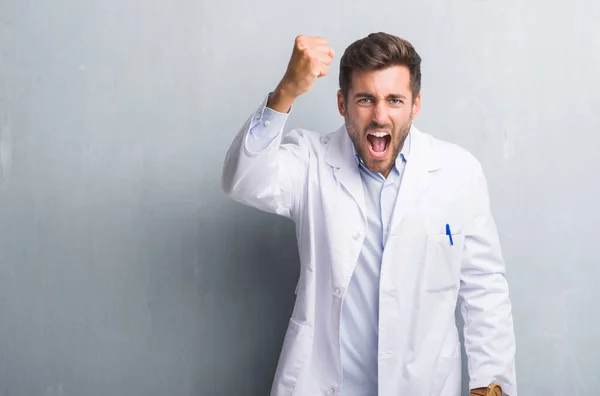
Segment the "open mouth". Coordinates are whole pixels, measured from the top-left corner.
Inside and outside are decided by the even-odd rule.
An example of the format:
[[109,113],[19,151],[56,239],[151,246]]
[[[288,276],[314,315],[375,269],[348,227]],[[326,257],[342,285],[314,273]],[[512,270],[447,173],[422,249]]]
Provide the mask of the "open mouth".
[[387,153],[391,140],[391,136],[389,132],[383,131],[376,131],[372,132],[367,132],[367,138],[370,154],[374,157],[378,158],[385,157]]

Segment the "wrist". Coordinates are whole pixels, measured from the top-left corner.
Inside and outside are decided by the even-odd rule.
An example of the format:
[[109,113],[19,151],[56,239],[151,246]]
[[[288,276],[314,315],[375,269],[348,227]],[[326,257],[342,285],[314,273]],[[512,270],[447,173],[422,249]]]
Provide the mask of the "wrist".
[[292,106],[295,101],[297,96],[291,93],[291,90],[286,86],[280,83],[273,92],[269,98],[267,102],[267,107],[281,113],[289,113]]

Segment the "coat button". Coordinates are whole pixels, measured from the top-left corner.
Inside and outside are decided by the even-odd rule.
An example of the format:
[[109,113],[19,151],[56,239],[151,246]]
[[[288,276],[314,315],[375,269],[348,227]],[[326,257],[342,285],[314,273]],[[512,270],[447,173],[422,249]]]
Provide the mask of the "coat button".
[[338,287],[337,286],[334,290],[334,295],[338,297],[340,297],[342,294],[342,289]]
[[336,389],[334,388],[330,388],[327,393],[329,395],[335,395],[336,391]]
[[361,233],[357,231],[357,232],[354,233],[352,237],[353,237],[354,240],[358,240],[360,238],[361,234]]

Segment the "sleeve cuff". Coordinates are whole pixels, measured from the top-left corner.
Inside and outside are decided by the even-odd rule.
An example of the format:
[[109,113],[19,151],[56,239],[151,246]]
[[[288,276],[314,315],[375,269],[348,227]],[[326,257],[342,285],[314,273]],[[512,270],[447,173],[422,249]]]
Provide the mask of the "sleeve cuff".
[[282,113],[274,110],[266,106],[270,93],[265,99],[259,108],[255,113],[251,122],[247,138],[245,144],[248,151],[252,153],[258,153],[269,147],[273,142],[282,132],[291,111],[287,113]]

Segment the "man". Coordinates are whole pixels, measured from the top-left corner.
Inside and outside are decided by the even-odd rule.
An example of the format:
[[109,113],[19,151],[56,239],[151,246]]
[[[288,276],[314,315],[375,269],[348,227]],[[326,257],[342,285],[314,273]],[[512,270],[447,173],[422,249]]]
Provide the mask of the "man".
[[459,336],[454,314],[459,301],[465,324],[464,333],[472,395],[484,394],[486,386],[497,381],[506,395],[517,396],[514,362],[515,348],[511,307],[497,232],[489,207],[486,181],[479,162],[465,150],[419,131],[412,123],[420,108],[421,59],[410,43],[393,35],[378,32],[349,45],[341,59],[337,99],[339,112],[346,120],[340,129],[324,136],[299,128],[284,135],[283,128],[296,98],[310,90],[317,79],[328,74],[334,54],[324,38],[297,36],[287,71],[278,85],[241,129],[225,157],[222,180],[223,189],[233,200],[290,218],[295,222],[301,265],[296,301],[278,364],[271,395],[412,396],[429,395],[452,396],[461,394],[461,360]]

